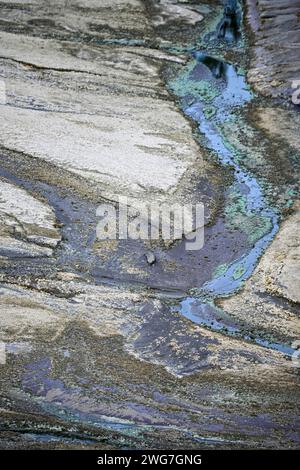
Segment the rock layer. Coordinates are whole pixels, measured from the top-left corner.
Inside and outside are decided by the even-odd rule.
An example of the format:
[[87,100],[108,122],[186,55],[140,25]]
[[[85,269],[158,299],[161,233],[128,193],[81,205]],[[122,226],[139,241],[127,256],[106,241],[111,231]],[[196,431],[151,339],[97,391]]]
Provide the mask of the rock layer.
[[292,82],[300,80],[299,72],[300,66],[299,50],[300,38],[300,9],[298,0],[257,0],[247,0],[248,9],[247,14],[247,19],[253,33],[252,44],[252,54],[251,67],[248,73],[248,77],[249,81],[258,92],[266,96],[270,96],[283,99],[291,104],[293,91]]

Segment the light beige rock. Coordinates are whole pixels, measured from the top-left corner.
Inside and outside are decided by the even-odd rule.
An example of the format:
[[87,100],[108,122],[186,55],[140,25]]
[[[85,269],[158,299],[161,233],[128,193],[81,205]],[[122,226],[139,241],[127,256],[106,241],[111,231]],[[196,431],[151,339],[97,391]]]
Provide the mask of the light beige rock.
[[197,5],[181,3],[179,3],[175,0],[161,0],[156,6],[157,14],[153,18],[153,24],[156,26],[166,25],[171,22],[175,20],[176,22],[180,18],[181,21],[194,25],[194,24],[203,20],[203,17],[197,8]]
[[25,307],[6,304],[0,304],[0,311],[1,333],[1,340],[5,342],[7,338],[16,338],[20,337],[24,339],[34,339],[34,336],[43,333],[50,337],[54,338],[59,333],[62,323],[58,317],[52,313],[43,309]]
[[[40,201],[24,190],[9,183],[0,180],[0,218],[1,224],[0,231],[0,235],[16,234],[23,239],[18,241],[3,237],[1,238],[2,246],[12,250],[16,249],[17,252],[30,251],[30,245],[26,245],[26,241],[48,246],[52,247],[56,247],[61,238],[59,233],[55,226],[56,218],[53,210],[47,204]],[[43,254],[47,256],[52,253],[50,249],[34,248],[35,254]]]
[[24,241],[15,239],[11,237],[0,237],[1,257],[3,259],[25,258],[40,257],[50,257],[53,253],[52,249],[42,246],[35,245]]
[[271,139],[275,137],[285,141],[287,145],[293,147],[296,151],[300,151],[299,128],[300,130],[300,114],[279,108],[258,108],[255,112],[256,121],[258,126],[265,131]]
[[263,257],[259,267],[261,275],[259,285],[268,292],[296,303],[300,301],[300,209],[300,204],[298,203],[295,208],[296,213],[283,223],[278,234],[270,248]]
[[[192,137],[190,125],[183,117],[166,92],[159,75],[160,61],[151,61],[145,56],[126,48],[113,49],[116,57],[112,57],[110,48],[103,46],[96,49],[86,47],[80,51],[76,45],[10,34],[0,32],[0,38],[7,46],[3,68],[8,77],[12,66],[11,60],[21,62],[18,72],[18,79],[8,83],[8,103],[15,102],[14,106],[2,106],[0,117],[1,132],[0,142],[4,147],[30,155],[53,164],[105,186],[107,193],[116,192],[141,196],[148,199],[150,194],[160,192],[160,197],[167,198],[178,189],[181,179],[193,164],[204,165],[198,148]],[[26,84],[24,63],[39,67],[53,68],[60,77],[60,90],[37,81]],[[64,92],[64,76],[65,72],[76,78],[77,89]],[[100,90],[96,94],[89,91],[89,79]],[[27,108],[25,95],[37,104]],[[118,91],[118,97],[112,93],[112,89]]]

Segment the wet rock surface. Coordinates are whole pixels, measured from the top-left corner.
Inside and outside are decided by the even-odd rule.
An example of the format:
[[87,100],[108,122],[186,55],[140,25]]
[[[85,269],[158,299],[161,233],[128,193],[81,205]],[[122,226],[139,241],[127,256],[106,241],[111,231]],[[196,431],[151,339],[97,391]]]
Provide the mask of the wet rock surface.
[[[5,100],[1,96],[0,173],[0,368],[1,448],[108,448],[297,448],[299,444],[297,413],[299,402],[298,369],[292,359],[294,341],[299,339],[298,235],[299,215],[296,197],[299,121],[297,113],[267,99],[253,98],[244,77],[250,53],[252,62],[247,76],[256,89],[266,96],[285,96],[292,66],[285,68],[270,55],[255,56],[258,46],[268,51],[270,37],[254,26],[249,51],[242,23],[238,35],[219,34],[224,24],[224,1],[202,2],[117,0],[111,1],[74,0],[66,2],[2,2],[0,78],[5,84]],[[205,204],[205,241],[201,251],[185,251],[185,240],[173,243],[133,240],[97,240],[97,208],[103,201],[113,207],[119,196],[126,196],[133,208],[137,201],[190,204],[200,202]],[[292,19],[282,27],[284,1],[276,6],[259,1],[257,7],[249,1],[247,20],[271,18],[281,32],[290,61],[299,59],[295,49],[287,51],[296,5],[287,10]],[[266,72],[281,75],[277,83],[266,80]],[[234,18],[243,18],[239,4]]]
[[299,319],[297,306],[299,302],[299,278],[298,274],[299,258],[299,207],[296,212],[284,223],[270,248],[265,253],[252,277],[246,284],[243,290],[234,297],[223,300],[221,304],[230,315],[247,325],[247,329],[252,329],[252,333],[257,335],[259,330],[264,330],[266,325],[272,324],[272,332],[269,331],[269,336],[273,342],[279,341],[286,342],[296,341],[299,337]]

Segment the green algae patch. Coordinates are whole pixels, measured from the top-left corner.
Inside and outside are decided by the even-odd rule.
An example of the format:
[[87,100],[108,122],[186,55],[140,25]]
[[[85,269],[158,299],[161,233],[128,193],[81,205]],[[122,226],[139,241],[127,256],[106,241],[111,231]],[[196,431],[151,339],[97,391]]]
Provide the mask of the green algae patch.
[[197,60],[192,60],[184,69],[175,79],[169,81],[168,86],[171,91],[178,97],[182,98],[187,97],[191,97],[196,100],[200,100],[209,103],[213,101],[220,93],[218,89],[212,84],[210,80],[194,80],[190,77],[192,73],[197,64]]
[[[265,164],[265,157],[267,150],[266,143],[254,129],[248,125],[242,116],[232,113],[229,120],[228,119],[220,125],[218,125],[218,130],[222,136],[223,141],[226,147],[232,154],[236,163],[246,169],[252,171]],[[257,147],[258,138],[260,145]]]
[[241,264],[242,265],[238,265],[234,272],[232,276],[233,280],[237,280],[239,279],[245,274],[246,270],[245,266]]
[[228,266],[226,263],[218,266],[213,272],[213,277],[216,278],[220,277],[225,274],[228,268]]
[[285,203],[284,206],[285,208],[289,208],[293,207],[293,205],[296,199],[299,198],[299,192],[296,188],[290,187],[285,191],[284,198]]
[[208,106],[203,109],[203,110],[205,117],[210,120],[211,119],[215,116],[217,110],[216,109],[214,106]]
[[272,230],[272,224],[270,218],[266,217],[254,217],[249,219],[249,226],[252,231],[248,236],[248,239],[250,243],[254,243]]
[[236,191],[232,191],[229,196],[225,210],[226,224],[232,225],[236,225],[237,223],[237,219],[241,217],[242,216],[247,216],[246,203],[246,197],[241,194],[240,192]]
[[253,244],[272,230],[272,224],[270,218],[264,216],[260,216],[249,213],[246,206],[246,197],[237,191],[233,191],[229,196],[225,210],[225,223],[228,228],[235,230],[239,230],[246,234],[248,239],[249,244]]
[[[238,75],[246,77],[246,71],[244,67],[240,66],[239,66],[237,71]],[[245,85],[249,88],[247,89],[251,89],[251,88],[248,83]]]

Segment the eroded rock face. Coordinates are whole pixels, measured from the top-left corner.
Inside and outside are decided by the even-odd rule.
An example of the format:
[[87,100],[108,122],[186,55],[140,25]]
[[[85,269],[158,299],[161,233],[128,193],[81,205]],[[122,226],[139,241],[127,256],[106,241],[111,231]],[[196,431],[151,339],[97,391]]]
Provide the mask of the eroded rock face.
[[247,12],[247,20],[253,32],[252,47],[252,58],[251,67],[248,73],[248,79],[252,86],[260,93],[266,96],[278,97],[291,103],[292,92],[293,94],[292,82],[300,79],[299,75],[300,63],[299,53],[300,31],[300,10],[298,0],[257,0],[247,0],[248,9]]
[[[13,445],[11,439],[16,439],[15,446],[22,448],[39,448],[38,438],[25,434],[20,440],[17,432],[12,436],[8,433],[17,426],[22,431],[23,411],[30,411],[30,420],[24,419],[33,432],[42,435],[50,432],[57,440],[58,445],[68,448],[69,423],[77,429],[78,445],[91,448],[108,433],[108,448],[123,442],[122,433],[114,435],[114,423],[118,423],[126,431],[125,438],[131,447],[180,447],[183,441],[189,448],[198,447],[200,438],[204,447],[260,447],[277,427],[273,419],[280,420],[280,428],[268,442],[270,446],[281,446],[287,429],[293,428],[293,399],[289,395],[293,390],[292,384],[286,389],[286,384],[294,369],[280,354],[206,331],[172,313],[157,300],[145,299],[145,293],[131,293],[120,288],[88,286],[71,280],[68,287],[73,286],[73,295],[63,299],[63,284],[44,281],[40,286],[40,291],[2,284],[0,316],[6,353],[6,366],[2,365],[1,396],[9,395],[5,402],[1,403],[1,416],[7,432],[2,432],[2,447]],[[284,396],[289,405],[289,414],[276,411],[276,405]],[[168,437],[162,435],[160,424],[169,425]],[[60,297],[44,292],[55,287]],[[14,391],[9,389],[12,375],[14,379]],[[51,438],[43,444],[51,448]],[[70,418],[62,419],[61,410]],[[246,415],[244,401],[248,402]],[[79,429],[78,419],[83,423]],[[212,422],[212,414],[217,420]],[[248,437],[241,442],[243,435]]]
[[[191,287],[201,287],[219,269],[231,263],[253,245],[252,233],[260,234],[256,219],[247,220],[243,205],[227,194],[232,176],[230,169],[221,169],[204,141],[195,142],[193,125],[183,114],[163,79],[185,69],[192,43],[199,41],[199,31],[209,32],[222,16],[224,2],[105,0],[80,0],[47,2],[25,1],[1,3],[4,21],[0,22],[0,40],[5,46],[0,54],[0,75],[5,84],[0,116],[0,325],[0,382],[1,448],[200,448],[272,448],[297,448],[297,370],[288,355],[270,348],[271,341],[289,344],[300,336],[297,314],[298,292],[296,281],[298,214],[285,221],[278,235],[241,293],[220,302],[232,322],[244,323],[244,337],[194,324],[178,312],[178,305]],[[97,206],[102,202],[114,202],[119,194],[136,201],[179,203],[206,202],[205,250],[187,253],[183,243],[162,243],[95,239]],[[251,150],[246,166],[250,172],[259,173],[275,187],[278,177],[272,179],[272,161],[266,153],[275,138],[296,153],[298,122],[293,114],[270,106],[250,110],[258,131],[246,116],[221,130],[229,146],[233,144],[241,159]],[[290,161],[280,185],[289,184],[293,168]],[[264,349],[252,339],[261,336],[270,340]],[[231,56],[238,62],[243,52],[236,46]],[[208,99],[218,92],[210,86],[205,90]],[[283,123],[288,115],[288,136]]]
[[26,191],[4,181],[0,180],[0,215],[1,225],[0,230],[2,254],[13,256],[43,256],[49,256],[52,252],[51,248],[56,247],[61,238],[59,232],[55,226],[56,222],[54,211],[46,204],[33,197]]

